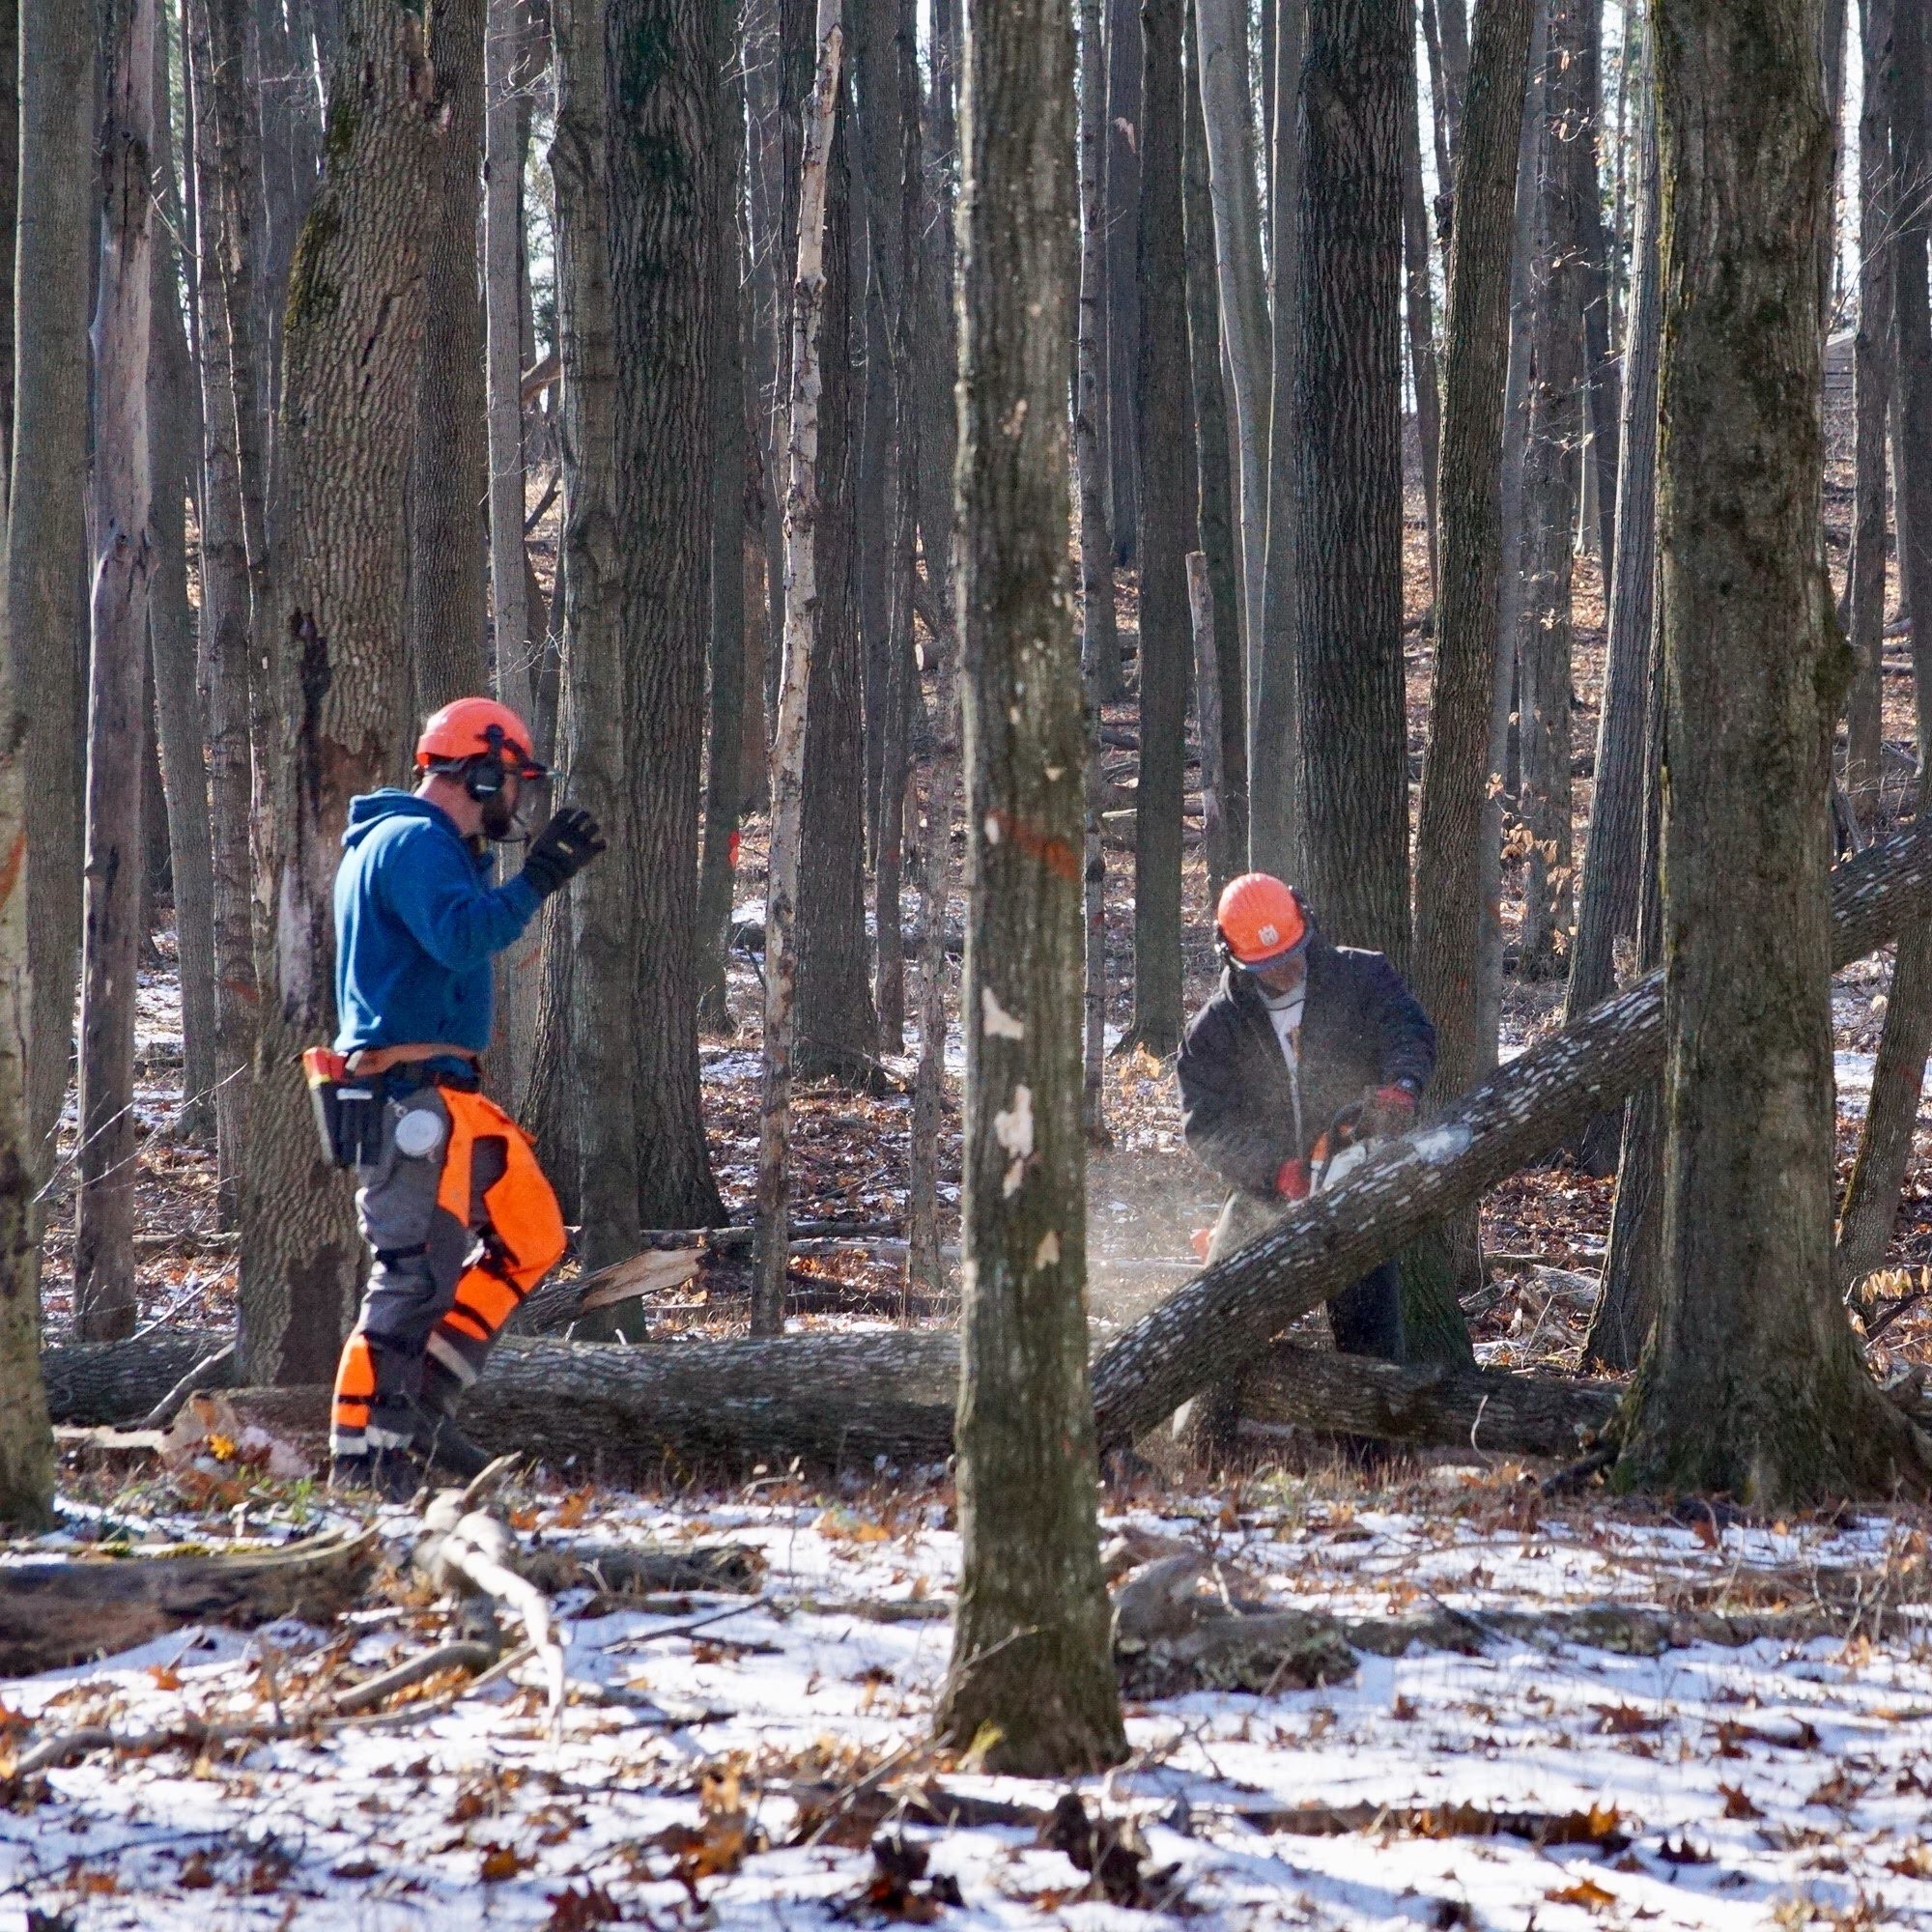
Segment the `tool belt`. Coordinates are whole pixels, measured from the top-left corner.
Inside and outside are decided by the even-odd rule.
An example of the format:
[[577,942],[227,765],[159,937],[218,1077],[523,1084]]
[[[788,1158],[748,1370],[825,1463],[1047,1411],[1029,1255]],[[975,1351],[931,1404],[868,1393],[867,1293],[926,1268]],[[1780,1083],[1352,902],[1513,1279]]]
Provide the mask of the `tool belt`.
[[444,1043],[412,1043],[353,1050],[348,1056],[324,1046],[304,1050],[302,1064],[325,1158],[341,1168],[373,1165],[381,1155],[384,1097],[381,1078],[392,1067],[455,1057],[475,1064],[480,1057],[470,1048]]

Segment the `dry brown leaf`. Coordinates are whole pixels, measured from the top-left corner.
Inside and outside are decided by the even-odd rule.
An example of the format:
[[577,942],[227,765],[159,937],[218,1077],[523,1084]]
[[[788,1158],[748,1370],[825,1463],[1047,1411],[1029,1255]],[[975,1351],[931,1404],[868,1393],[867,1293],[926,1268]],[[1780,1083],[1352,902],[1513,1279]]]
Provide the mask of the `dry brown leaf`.
[[1599,1913],[1616,1906],[1619,1902],[1616,1894],[1585,1876],[1567,1888],[1546,1892],[1544,1897],[1549,1902],[1577,1906]]

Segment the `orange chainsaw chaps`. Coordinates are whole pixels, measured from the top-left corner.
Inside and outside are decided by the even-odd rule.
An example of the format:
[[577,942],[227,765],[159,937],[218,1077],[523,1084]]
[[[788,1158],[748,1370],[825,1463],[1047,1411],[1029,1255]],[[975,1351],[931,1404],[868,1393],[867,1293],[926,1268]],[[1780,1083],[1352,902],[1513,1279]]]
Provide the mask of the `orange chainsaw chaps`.
[[[502,1109],[482,1094],[445,1088],[442,1094],[450,1116],[451,1139],[439,1189],[439,1206],[463,1225],[478,1225],[490,1253],[521,1299],[563,1255],[566,1243],[560,1208],[527,1136]],[[475,1146],[486,1139],[500,1144],[504,1171],[473,1193]],[[492,1327],[499,1327],[514,1307],[513,1301]]]

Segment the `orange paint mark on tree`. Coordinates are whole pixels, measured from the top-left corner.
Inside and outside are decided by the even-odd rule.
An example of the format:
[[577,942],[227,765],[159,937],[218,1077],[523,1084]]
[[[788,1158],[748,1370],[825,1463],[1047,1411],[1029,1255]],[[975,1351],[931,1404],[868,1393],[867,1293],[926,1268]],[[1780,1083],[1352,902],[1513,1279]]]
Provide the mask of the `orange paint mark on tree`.
[[12,896],[20,878],[27,848],[27,836],[24,829],[17,833],[0,869],[0,904],[7,902]]
[[1065,839],[1044,834],[1038,828],[1004,810],[995,810],[990,816],[1001,841],[1009,840],[1017,849],[1037,860],[1056,875],[1069,882],[1076,882],[1080,875],[1080,857]]

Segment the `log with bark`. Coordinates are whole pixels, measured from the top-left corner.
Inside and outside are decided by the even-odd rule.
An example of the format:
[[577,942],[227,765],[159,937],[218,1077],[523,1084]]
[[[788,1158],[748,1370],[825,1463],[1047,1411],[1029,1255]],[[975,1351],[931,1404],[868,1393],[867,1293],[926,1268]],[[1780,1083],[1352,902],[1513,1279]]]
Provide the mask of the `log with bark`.
[[0,1566],[0,1675],[30,1675],[126,1649],[191,1622],[251,1627],[293,1615],[317,1624],[330,1620],[355,1603],[377,1555],[375,1533],[370,1531],[346,1538],[335,1536],[270,1551],[202,1555],[167,1555],[23,1562]]
[[[1433,1123],[1377,1154],[1334,1189],[1310,1199],[1260,1240],[1208,1269],[1170,1296],[1103,1352],[1093,1371],[1096,1419],[1103,1443],[1124,1443],[1159,1423],[1203,1387],[1237,1377],[1270,1338],[1394,1254],[1430,1223],[1471,1204],[1504,1178],[1574,1135],[1594,1113],[1627,1095],[1659,1065],[1664,1043],[1662,974],[1659,970],[1510,1063],[1455,1102]],[[1874,845],[1832,874],[1832,945],[1834,969],[1867,954],[1932,905],[1932,836],[1913,829]]]

